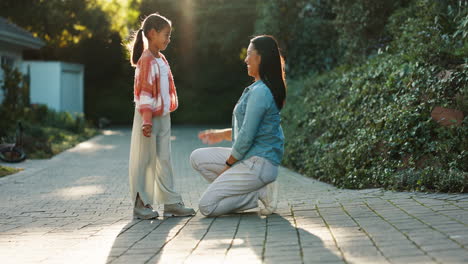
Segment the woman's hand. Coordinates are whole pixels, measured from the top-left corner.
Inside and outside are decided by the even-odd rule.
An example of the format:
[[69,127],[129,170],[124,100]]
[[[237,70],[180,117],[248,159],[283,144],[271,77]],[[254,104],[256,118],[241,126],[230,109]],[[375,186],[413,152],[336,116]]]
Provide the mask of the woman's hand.
[[202,131],[198,134],[199,139],[205,144],[215,144],[221,142],[225,139],[225,133],[227,133],[223,130],[219,130],[212,129],[208,130]]
[[150,125],[143,125],[142,128],[143,135],[146,137],[150,137],[152,132],[152,126]]
[[221,172],[220,172],[218,176],[222,174],[226,171],[232,167],[226,166],[225,166]]
[[223,169],[219,174],[218,176],[222,174],[233,166],[238,160],[231,155],[230,155],[226,161],[226,165]]

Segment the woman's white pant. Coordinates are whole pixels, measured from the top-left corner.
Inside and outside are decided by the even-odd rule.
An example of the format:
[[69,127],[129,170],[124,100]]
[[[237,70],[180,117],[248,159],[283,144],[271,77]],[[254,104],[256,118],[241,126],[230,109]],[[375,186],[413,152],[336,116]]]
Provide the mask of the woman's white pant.
[[171,161],[171,144],[170,140],[171,134],[171,126],[170,113],[164,116],[152,117],[152,132],[151,137],[145,137],[142,132],[142,125],[143,121],[139,112],[135,109],[131,140],[129,166],[129,178],[131,197],[134,203],[137,193],[139,195],[144,204],[151,204],[155,203],[166,204],[171,204],[181,202],[182,200],[180,195],[174,191],[173,173]]
[[199,208],[201,213],[206,216],[217,216],[233,212],[240,211],[258,207],[258,199],[260,189],[265,188],[267,184],[276,180],[278,173],[278,167],[262,157],[255,156],[237,163],[229,169],[220,175],[219,174],[225,166],[225,162],[231,153],[231,148],[213,147],[215,148],[203,148],[194,150],[190,157],[191,163],[194,169],[198,171],[207,181],[211,183],[200,199],[199,204]]

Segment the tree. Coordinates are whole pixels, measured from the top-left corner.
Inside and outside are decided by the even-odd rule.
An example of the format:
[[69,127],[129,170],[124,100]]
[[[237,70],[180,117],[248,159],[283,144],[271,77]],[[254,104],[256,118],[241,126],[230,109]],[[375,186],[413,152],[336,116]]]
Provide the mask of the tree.
[[181,0],[177,1],[161,0],[143,0],[141,4],[141,18],[156,11],[173,21],[173,29],[171,43],[165,53],[171,65],[178,91],[180,104],[178,111],[174,115],[173,121],[187,123],[230,123],[233,108],[243,89],[251,83],[251,78],[247,76],[246,68],[243,59],[242,51],[246,49],[254,31],[254,22],[256,18],[256,1],[240,0],[236,1],[218,0],[203,0],[195,1]]
[[[126,25],[135,22],[130,20],[135,16],[135,7],[139,2],[135,0],[125,1],[126,5],[122,12],[118,7],[122,1],[82,0],[50,0],[46,1],[7,0],[0,2],[0,15],[5,17],[14,23],[24,28],[36,36],[46,41],[46,46],[38,51],[27,51],[24,55],[25,59],[56,60],[85,64],[85,111],[87,118],[97,121],[98,118],[104,116],[112,120],[114,124],[130,122],[133,110],[132,89],[132,73],[127,61],[120,34],[126,34],[116,30],[126,29]],[[120,17],[128,17],[121,21]],[[133,15],[126,16],[125,12]]]

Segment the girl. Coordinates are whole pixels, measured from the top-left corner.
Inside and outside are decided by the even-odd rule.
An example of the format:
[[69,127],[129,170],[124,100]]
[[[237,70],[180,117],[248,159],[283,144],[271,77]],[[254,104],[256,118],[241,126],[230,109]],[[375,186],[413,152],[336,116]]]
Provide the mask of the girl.
[[[159,216],[157,211],[153,210],[151,204],[155,201],[164,204],[164,216],[187,216],[196,214],[193,209],[185,207],[179,194],[174,191],[173,174],[171,159],[171,148],[170,144],[171,128],[170,113],[176,110],[178,106],[178,100],[173,78],[168,62],[160,51],[164,51],[170,42],[171,29],[171,21],[158,14],[151,14],[142,22],[142,26],[136,33],[131,51],[131,64],[135,67],[134,94],[135,109],[131,141],[129,167],[129,176],[131,196],[134,206],[134,217],[142,219],[151,219]],[[147,40],[144,46],[143,35]]]

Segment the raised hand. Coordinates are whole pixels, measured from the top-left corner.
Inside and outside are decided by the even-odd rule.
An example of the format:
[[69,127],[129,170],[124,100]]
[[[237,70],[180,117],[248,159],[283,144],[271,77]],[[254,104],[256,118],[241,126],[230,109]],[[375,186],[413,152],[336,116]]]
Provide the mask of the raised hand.
[[225,131],[221,130],[210,129],[210,130],[201,131],[198,135],[199,139],[205,144],[215,144],[220,142],[224,140],[225,138]]

